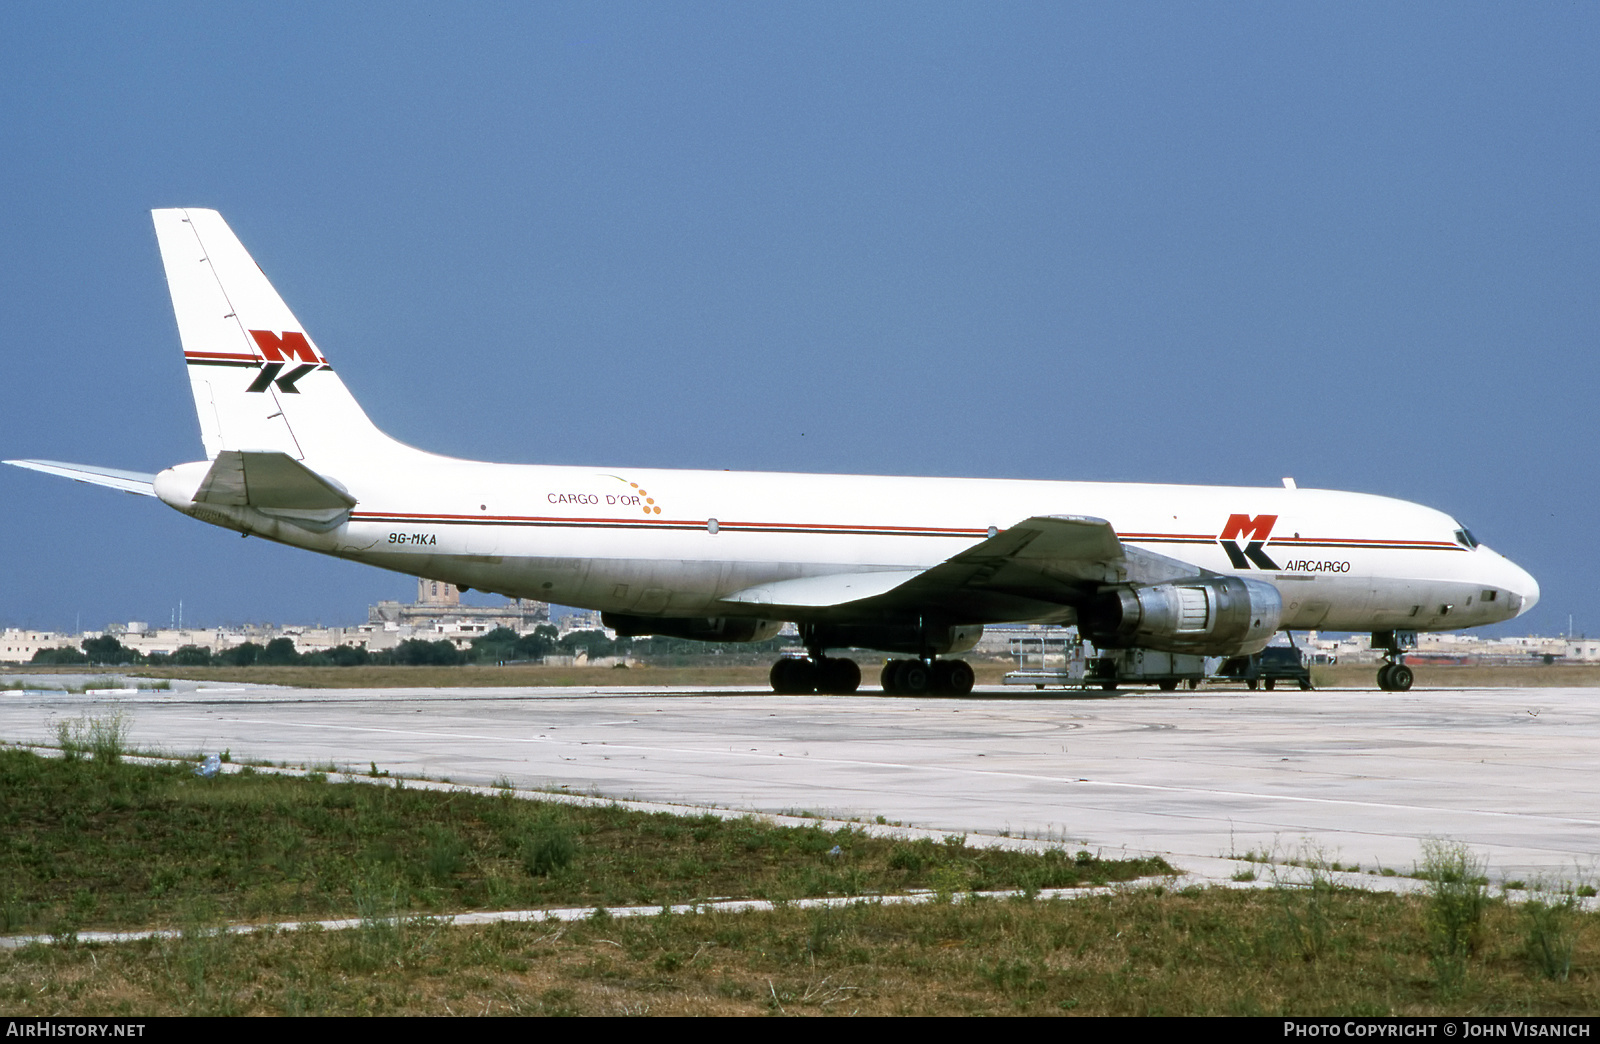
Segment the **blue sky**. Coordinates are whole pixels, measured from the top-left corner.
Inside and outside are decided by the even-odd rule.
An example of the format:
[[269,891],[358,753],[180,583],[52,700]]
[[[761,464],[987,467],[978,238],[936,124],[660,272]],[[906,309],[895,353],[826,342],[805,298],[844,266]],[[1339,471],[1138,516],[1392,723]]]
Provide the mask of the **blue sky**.
[[[1593,531],[1597,305],[1600,6],[1545,4],[1018,4],[158,5],[16,3],[0,6],[0,305],[6,318],[1,452],[150,471],[203,456],[148,209],[188,205],[220,209],[377,422],[402,440],[452,455],[523,462],[1246,484],[1298,483],[1394,495],[1449,511],[1540,578],[1545,601],[1508,630],[1600,632]],[[215,531],[153,502],[3,468],[0,498],[0,624],[68,628],[131,619],[165,622],[182,598],[187,621],[359,621],[371,600],[411,595],[408,579]]]

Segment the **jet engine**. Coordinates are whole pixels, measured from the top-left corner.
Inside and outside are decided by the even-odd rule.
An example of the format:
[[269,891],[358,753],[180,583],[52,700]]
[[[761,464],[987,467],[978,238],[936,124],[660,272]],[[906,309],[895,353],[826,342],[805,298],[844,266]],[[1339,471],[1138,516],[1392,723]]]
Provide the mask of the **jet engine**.
[[782,621],[745,617],[679,618],[628,615],[606,612],[601,617],[603,625],[623,637],[654,635],[710,642],[759,642],[775,637],[783,626]]
[[1147,586],[1122,586],[1106,590],[1093,605],[1080,612],[1080,628],[1089,639],[1102,648],[1146,648],[1160,651],[1225,656],[1246,655],[1261,651],[1279,627],[1283,601],[1276,587],[1262,580],[1233,576],[1211,576]]

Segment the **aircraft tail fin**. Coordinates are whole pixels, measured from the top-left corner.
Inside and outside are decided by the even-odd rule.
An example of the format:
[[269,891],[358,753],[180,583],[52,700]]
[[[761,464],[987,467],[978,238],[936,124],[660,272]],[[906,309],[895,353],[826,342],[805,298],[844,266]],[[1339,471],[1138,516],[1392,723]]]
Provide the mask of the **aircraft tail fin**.
[[333,371],[329,363],[219,214],[211,209],[185,208],[152,211],[208,459],[226,450],[280,452],[297,459],[337,456],[397,445],[374,426]]

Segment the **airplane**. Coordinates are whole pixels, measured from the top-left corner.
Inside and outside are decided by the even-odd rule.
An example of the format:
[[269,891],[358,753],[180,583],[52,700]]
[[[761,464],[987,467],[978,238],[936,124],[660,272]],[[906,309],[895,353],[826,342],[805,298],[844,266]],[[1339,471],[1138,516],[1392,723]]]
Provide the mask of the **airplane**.
[[779,658],[769,678],[777,693],[857,692],[862,678],[857,662],[828,652],[856,648],[892,653],[878,680],[890,693],[969,693],[974,671],[954,655],[972,649],[987,624],[1026,622],[1072,625],[1098,646],[1236,657],[1260,651],[1279,630],[1371,631],[1386,660],[1377,675],[1380,689],[1405,692],[1414,680],[1402,654],[1417,632],[1498,623],[1528,611],[1540,597],[1537,581],[1445,513],[1398,499],[1283,484],[1282,488],[836,475],[498,464],[448,458],[405,445],[377,429],[221,216],[211,209],[152,211],[207,457],[154,475],[37,459],[5,463],[152,497],[203,523],[460,587],[596,610],[620,636],[660,635],[723,642],[760,642],[794,622],[808,656]]

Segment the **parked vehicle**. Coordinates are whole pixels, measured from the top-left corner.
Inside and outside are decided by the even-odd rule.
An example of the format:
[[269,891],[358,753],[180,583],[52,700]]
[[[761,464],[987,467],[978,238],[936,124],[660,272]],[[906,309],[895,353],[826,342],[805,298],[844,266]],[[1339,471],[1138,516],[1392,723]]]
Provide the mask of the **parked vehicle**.
[[1290,646],[1273,646],[1251,655],[1233,657],[1225,661],[1218,669],[1215,676],[1218,680],[1241,680],[1252,690],[1262,687],[1271,691],[1279,680],[1297,682],[1301,690],[1312,690],[1311,674],[1298,648]]

